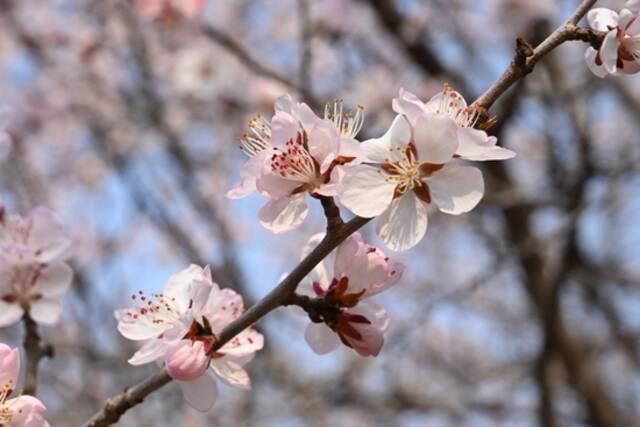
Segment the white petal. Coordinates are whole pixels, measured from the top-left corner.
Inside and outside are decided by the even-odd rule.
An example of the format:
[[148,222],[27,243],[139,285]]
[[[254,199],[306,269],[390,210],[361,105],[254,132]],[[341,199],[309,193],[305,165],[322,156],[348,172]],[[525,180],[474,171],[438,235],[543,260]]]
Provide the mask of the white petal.
[[425,112],[425,104],[414,94],[401,88],[399,90],[399,97],[392,100],[392,108],[394,112],[406,116],[412,126],[415,124],[419,116]]
[[376,167],[364,165],[357,165],[350,168],[344,168],[345,173],[341,187],[338,191],[338,198],[341,203],[355,214],[364,217],[373,217],[382,213],[390,204],[395,190],[396,184],[386,180],[387,175],[383,170]]
[[377,226],[377,232],[389,248],[395,251],[404,251],[416,245],[424,236],[426,232],[428,222],[426,206],[415,196],[413,192],[409,192],[393,201],[387,210],[380,216]]
[[190,266],[170,276],[165,285],[163,294],[174,299],[174,303],[178,307],[179,313],[175,313],[178,315],[186,313],[193,304],[195,297],[208,297],[208,293],[201,293],[211,286],[210,270],[205,271],[202,267],[192,263]]
[[617,31],[610,31],[605,37],[603,41],[602,45],[599,51],[604,66],[606,70],[610,73],[615,73],[617,69],[619,42],[617,36]]
[[[308,276],[309,280],[304,280],[299,287],[299,291],[304,294],[311,296],[316,296],[311,286],[312,282],[319,282],[324,288],[328,287],[330,279],[330,274],[328,266],[332,265],[332,260],[335,256],[333,252],[327,257],[320,261]],[[313,235],[303,248],[302,250],[301,259],[303,259],[317,247],[324,237],[325,233],[319,233],[314,235]]]
[[305,193],[301,193],[290,197],[286,196],[278,199],[270,200],[259,210],[259,221],[264,227],[277,234],[285,232],[300,226],[308,214],[308,207],[305,198]]
[[33,293],[38,293],[45,297],[49,298],[58,297],[64,294],[70,287],[73,275],[73,270],[65,263],[57,262],[46,266],[43,270],[36,284],[33,289]]
[[181,388],[185,399],[190,406],[199,411],[204,412],[209,411],[217,399],[218,393],[218,389],[215,381],[209,372],[195,380],[186,382],[182,381],[177,381]]
[[362,143],[360,147],[363,157],[363,162],[384,163],[390,154],[390,149],[394,147],[405,147],[411,140],[411,128],[405,116],[397,115],[387,132],[382,137],[367,140]]
[[503,160],[515,157],[516,154],[512,151],[496,145],[497,139],[494,137],[490,137],[483,131],[471,128],[458,128],[458,139],[459,143],[456,154],[467,160],[477,161],[496,160]]
[[24,313],[23,309],[16,303],[7,303],[1,300],[0,301],[0,328],[8,326],[18,322],[22,317]]
[[140,316],[136,319],[128,315],[131,313],[136,312],[136,309],[121,309],[114,312],[115,317],[118,322],[117,330],[127,339],[139,341],[155,338],[167,330],[171,325],[152,323],[144,316]]
[[328,326],[323,323],[310,323],[305,330],[305,339],[314,352],[321,355],[328,353],[336,349],[340,345],[340,341],[336,333],[331,330]]
[[31,303],[29,312],[34,321],[46,325],[52,325],[58,322],[62,311],[62,305],[60,301],[56,299],[49,299],[43,298]]
[[482,174],[479,169],[473,167],[453,165],[448,165],[434,174],[426,180],[430,190],[431,198],[441,211],[450,214],[458,215],[472,210],[479,202],[482,199],[484,191],[484,184]]
[[248,373],[240,365],[223,357],[222,359],[213,359],[211,363],[211,368],[223,382],[230,386],[242,389],[251,389],[251,383]]
[[585,52],[585,60],[590,71],[595,75],[600,78],[604,78],[610,73],[605,69],[603,65],[598,65],[596,62],[596,58],[598,54],[598,51],[591,47],[588,47]]
[[457,132],[457,125],[448,115],[440,114],[427,114],[419,118],[414,129],[414,141],[420,162],[425,163],[442,164],[448,162],[452,157],[458,147]]
[[140,365],[144,364],[149,363],[163,357],[166,349],[166,344],[163,340],[157,339],[152,339],[145,343],[128,361],[132,365]]
[[43,415],[46,410],[46,406],[39,400],[32,396],[24,395],[7,401],[6,406],[11,413],[12,417],[11,422],[7,424],[7,427],[45,427],[49,424],[44,420]]
[[631,11],[636,13],[640,13],[640,0],[629,0],[625,3],[624,8],[631,10]]
[[614,11],[607,8],[595,8],[590,10],[587,14],[587,19],[591,28],[598,31],[609,31],[611,26],[614,28],[618,26],[618,14]]
[[274,116],[271,121],[272,131],[272,136],[271,140],[273,145],[276,146],[282,145],[291,139],[295,139],[300,129],[298,121],[291,115],[285,112],[279,111]]
[[291,195],[294,190],[304,183],[303,182],[284,178],[272,171],[270,166],[265,164],[264,168],[260,175],[256,181],[256,187],[259,192],[266,197],[273,199],[277,199]]
[[29,245],[35,250],[39,251],[38,260],[41,262],[49,262],[64,257],[71,243],[64,231],[61,220],[54,212],[47,208],[40,207],[32,211],[29,216],[32,221],[32,227],[29,236]]
[[226,197],[233,199],[237,199],[245,196],[253,192],[257,191],[256,185],[256,181],[262,170],[267,158],[272,152],[271,150],[266,150],[248,159],[240,171],[240,183],[226,193]]
[[308,133],[308,141],[309,151],[312,156],[320,165],[320,172],[324,174],[338,154],[340,147],[340,135],[335,126],[329,124],[329,122],[323,122],[322,124],[311,128]]
[[20,370],[20,356],[18,348],[12,348],[0,342],[0,385],[5,386],[10,380],[15,385],[18,379]]
[[290,94],[284,94],[277,98],[277,99],[274,105],[276,113],[278,111],[288,112],[287,113],[291,114],[293,102],[293,100]]

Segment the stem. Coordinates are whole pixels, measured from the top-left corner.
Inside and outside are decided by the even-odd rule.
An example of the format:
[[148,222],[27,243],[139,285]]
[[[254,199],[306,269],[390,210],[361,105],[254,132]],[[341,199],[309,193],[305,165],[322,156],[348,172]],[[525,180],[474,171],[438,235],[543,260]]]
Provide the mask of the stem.
[[41,338],[39,334],[37,325],[27,311],[23,317],[23,321],[25,329],[24,345],[26,356],[26,375],[25,384],[22,392],[25,394],[35,396],[37,389],[37,382],[39,363],[43,357],[53,357],[54,350],[51,345],[42,343]]

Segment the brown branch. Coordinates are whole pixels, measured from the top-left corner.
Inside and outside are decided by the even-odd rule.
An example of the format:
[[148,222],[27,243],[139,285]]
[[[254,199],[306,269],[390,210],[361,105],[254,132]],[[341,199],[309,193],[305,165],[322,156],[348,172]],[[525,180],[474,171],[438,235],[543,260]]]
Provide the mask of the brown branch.
[[53,357],[54,351],[53,347],[49,344],[42,343],[41,338],[39,334],[37,325],[27,311],[23,317],[23,321],[25,330],[24,345],[26,356],[26,375],[25,384],[23,390],[23,394],[35,395],[37,390],[37,381],[39,364],[42,358],[47,357]]
[[515,57],[509,66],[493,85],[492,85],[476,100],[474,104],[484,110],[489,110],[498,98],[517,81],[523,78],[532,71],[534,67],[540,60],[554,49],[567,41],[578,40],[585,41],[597,45],[601,39],[602,35],[576,26],[578,22],[596,2],[598,0],[583,0],[580,5],[564,24],[559,27],[541,43],[526,56],[526,61],[522,57],[523,53],[521,43],[518,43]]
[[82,427],[92,427],[107,426],[116,423],[127,410],[139,404],[150,394],[172,381],[172,378],[163,370],[144,380],[140,383],[132,387],[127,389],[123,392],[108,399],[101,410],[89,419]]

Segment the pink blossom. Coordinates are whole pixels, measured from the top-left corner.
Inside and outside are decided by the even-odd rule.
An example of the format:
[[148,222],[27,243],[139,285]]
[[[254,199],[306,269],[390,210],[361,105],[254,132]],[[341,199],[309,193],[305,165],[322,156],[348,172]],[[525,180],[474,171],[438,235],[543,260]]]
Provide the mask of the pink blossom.
[[4,344],[0,343],[0,425],[8,427],[48,427],[49,423],[42,417],[47,408],[39,400],[34,397],[26,395],[19,396],[12,399],[8,399],[11,394],[17,389],[17,381],[19,376],[20,364],[20,358],[18,349],[12,349]]
[[596,8],[589,11],[587,16],[590,27],[597,31],[607,32],[601,46],[598,50],[590,46],[585,53],[585,59],[590,70],[597,76],[602,78],[609,74],[633,74],[640,71],[640,21],[638,17],[640,7],[637,1],[633,0],[626,3],[626,7],[621,10],[619,14],[612,10],[605,8]]
[[[377,356],[384,343],[384,332],[388,329],[389,319],[386,311],[367,299],[397,284],[404,271],[404,265],[391,261],[378,249],[364,243],[359,233],[354,233],[337,248],[331,269],[326,268],[329,261],[322,261],[309,276],[313,280],[302,285],[302,292],[322,300],[325,311],[306,328],[305,338],[312,349],[320,355],[335,350],[341,342],[363,356]],[[315,235],[304,250],[305,255],[317,244],[323,235]]]
[[128,362],[137,365],[163,359],[168,372],[179,384],[188,403],[197,410],[206,411],[211,408],[217,397],[217,387],[214,377],[232,386],[244,389],[250,388],[250,380],[243,366],[253,358],[254,353],[263,347],[263,336],[252,328],[247,329],[217,350],[213,350],[217,333],[244,312],[242,297],[230,289],[221,289],[212,281],[210,269],[192,265],[170,278],[163,293],[147,296],[142,293],[133,296],[138,305],[132,309],[116,310],[119,331],[127,338],[138,341],[146,341],[143,346]]
[[65,233],[60,220],[56,214],[47,208],[37,208],[24,217],[17,215],[6,216],[3,209],[0,205],[0,326],[6,326],[20,320],[26,309],[36,322],[49,325],[58,322],[61,312],[61,297],[69,289],[72,278],[72,270],[65,262],[71,242]]
[[332,196],[337,192],[335,166],[351,162],[359,156],[360,145],[355,138],[362,125],[363,118],[362,107],[357,107],[355,111],[344,111],[342,100],[326,105],[324,118],[319,118],[305,103],[295,103],[288,94],[276,100],[275,113],[270,122],[259,116],[249,121],[249,133],[243,135],[241,149],[251,157],[240,172],[241,183],[226,195],[232,198],[242,197],[254,191],[258,191],[269,200],[259,212],[260,224],[276,233],[281,233],[297,227],[303,222],[308,212],[306,194]]
[[142,13],[151,17],[168,21],[173,21],[183,17],[190,18],[195,18],[204,5],[204,0],[136,0],[136,6]]

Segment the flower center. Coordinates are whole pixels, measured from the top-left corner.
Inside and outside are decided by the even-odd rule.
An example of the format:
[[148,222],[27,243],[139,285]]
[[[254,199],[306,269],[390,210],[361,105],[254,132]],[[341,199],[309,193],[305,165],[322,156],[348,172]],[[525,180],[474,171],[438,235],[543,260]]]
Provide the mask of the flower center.
[[467,107],[462,96],[449,85],[445,84],[440,103],[435,113],[441,113],[449,115],[456,123],[460,127],[474,127],[479,119],[479,114],[475,109]]
[[320,178],[318,172],[319,168],[315,160],[311,155],[308,149],[308,137],[305,131],[299,131],[295,140],[293,138],[286,142],[284,150],[275,148],[276,151],[271,158],[271,167],[274,172],[286,179],[312,184],[317,182]]
[[5,283],[9,283],[13,291],[0,296],[0,299],[8,303],[18,303],[25,308],[29,306],[30,301],[39,300],[42,296],[39,292],[31,292],[42,276],[42,272],[46,264],[40,264],[36,265],[22,265],[14,266],[0,273],[0,277]]
[[362,105],[358,105],[354,108],[350,108],[344,112],[343,99],[339,98],[332,103],[326,102],[325,107],[324,118],[333,122],[342,135],[346,137],[353,138],[358,134],[362,127],[364,119],[364,108]]
[[272,135],[272,131],[270,123],[259,114],[249,120],[248,125],[249,132],[245,133],[241,136],[241,140],[240,149],[247,155],[251,157],[271,147],[270,143]]
[[135,320],[143,319],[147,320],[153,324],[169,324],[178,319],[181,313],[177,304],[175,298],[166,296],[160,293],[152,294],[149,296],[145,295],[143,291],[139,291],[138,294],[133,294],[132,299],[137,306],[127,312],[128,316]]
[[417,158],[417,154],[414,146],[411,142],[405,148],[401,147],[393,147],[389,148],[390,156],[386,158],[381,168],[387,175],[385,181],[396,184],[396,195],[402,195],[407,191],[424,185],[420,169],[420,163]]
[[12,392],[15,384],[14,384],[13,380],[8,380],[6,384],[0,389],[0,425],[3,425],[5,423],[10,423],[13,419],[13,413],[10,408],[6,401],[8,397]]

